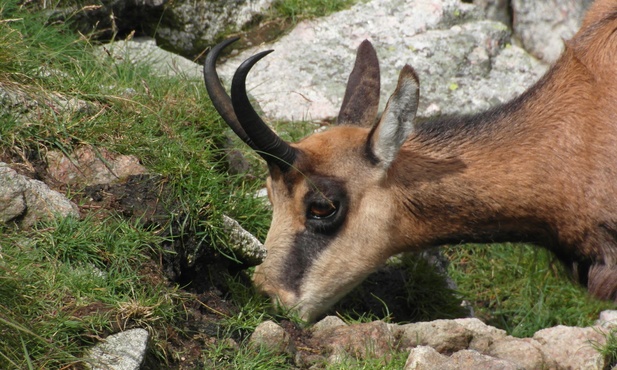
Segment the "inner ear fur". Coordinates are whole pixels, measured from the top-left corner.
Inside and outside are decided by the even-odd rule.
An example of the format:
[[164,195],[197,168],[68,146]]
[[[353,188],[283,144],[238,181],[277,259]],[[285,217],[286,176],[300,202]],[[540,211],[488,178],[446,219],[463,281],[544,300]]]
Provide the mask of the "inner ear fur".
[[411,66],[405,65],[400,73],[396,89],[389,99],[386,107],[380,119],[373,128],[369,137],[368,147],[372,156],[371,161],[376,162],[384,169],[388,168],[396,157],[402,145],[414,130],[414,124],[418,106],[419,98],[419,80],[417,74]]
[[349,77],[342,105],[337,120],[337,124],[346,125],[352,125],[366,127],[371,127],[377,116],[379,103],[380,87],[380,73],[379,64],[376,52],[372,45],[368,40],[364,40],[358,48],[354,67]]

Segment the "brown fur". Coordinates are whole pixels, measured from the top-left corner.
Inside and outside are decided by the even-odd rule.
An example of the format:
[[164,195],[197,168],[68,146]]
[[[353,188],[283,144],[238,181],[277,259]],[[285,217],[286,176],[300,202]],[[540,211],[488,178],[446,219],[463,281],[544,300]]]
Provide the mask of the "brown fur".
[[[617,251],[617,78],[617,4],[613,1],[598,1],[592,6],[582,28],[566,46],[563,56],[542,80],[516,101],[498,109],[490,123],[467,136],[440,141],[428,137],[421,130],[406,143],[390,171],[393,187],[406,202],[400,209],[401,214],[421,214],[422,220],[415,216],[405,218],[403,228],[416,230],[407,244],[421,246],[451,240],[489,242],[493,240],[528,241],[548,247],[580,274],[581,281],[588,284],[592,293],[600,297],[615,297],[617,288]],[[418,157],[430,162],[426,166]]]

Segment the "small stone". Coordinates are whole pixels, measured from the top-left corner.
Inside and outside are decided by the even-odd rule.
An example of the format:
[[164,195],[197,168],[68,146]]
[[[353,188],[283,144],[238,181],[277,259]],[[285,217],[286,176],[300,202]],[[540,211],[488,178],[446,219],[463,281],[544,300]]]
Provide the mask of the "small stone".
[[617,310],[605,310],[600,313],[599,318],[596,323],[596,325],[602,326],[604,328],[613,328],[617,327]]
[[348,326],[342,319],[337,316],[327,316],[315,324],[311,328],[312,331],[315,332],[327,330],[334,328],[344,326]]
[[293,355],[296,351],[293,341],[289,334],[280,326],[272,321],[268,320],[263,322],[259,325],[257,327],[249,339],[249,345],[258,350],[264,348],[274,353],[281,354],[286,354]]
[[431,347],[429,346],[417,346],[419,347],[412,348],[405,365],[404,370],[421,370],[444,369],[449,360],[447,356],[441,354]]
[[244,262],[251,265],[257,265],[263,262],[266,256],[266,250],[263,245],[258,239],[245,229],[235,220],[223,214],[223,227],[229,235],[230,248],[236,252],[239,258]]
[[452,353],[468,347],[473,337],[473,332],[453,320],[434,320],[436,321],[414,323],[401,326],[401,346],[404,348],[411,348],[419,345],[432,347],[440,353]]
[[100,343],[91,349],[89,357],[86,363],[93,370],[137,370],[141,367],[145,354],[149,335],[147,331],[139,328],[129,330],[112,335],[106,338],[105,341]]

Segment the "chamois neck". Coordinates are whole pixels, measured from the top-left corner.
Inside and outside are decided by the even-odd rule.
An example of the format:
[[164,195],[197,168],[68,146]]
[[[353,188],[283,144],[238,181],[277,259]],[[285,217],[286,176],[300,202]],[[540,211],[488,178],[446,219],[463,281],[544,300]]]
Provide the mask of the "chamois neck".
[[[551,123],[552,112],[548,108],[538,112],[537,107],[550,106],[553,102],[546,101],[547,91],[556,88],[552,86],[551,72],[522,95],[508,103],[479,114],[435,119],[419,124],[416,131],[404,145],[397,159],[393,164],[389,178],[394,179],[401,205],[401,212],[418,232],[407,243],[421,247],[446,243],[477,242],[494,242],[501,241],[550,243],[550,232],[543,219],[532,211],[542,199],[541,188],[534,185],[542,182],[542,176],[547,176],[540,151],[552,140],[551,133],[555,128]],[[429,229],[429,225],[439,225],[437,229]],[[537,161],[537,165],[530,165],[530,161]]]

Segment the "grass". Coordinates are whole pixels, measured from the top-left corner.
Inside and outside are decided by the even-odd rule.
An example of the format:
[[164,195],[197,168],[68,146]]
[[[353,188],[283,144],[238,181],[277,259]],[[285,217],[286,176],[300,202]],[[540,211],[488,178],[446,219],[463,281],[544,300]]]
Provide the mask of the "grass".
[[[0,0],[0,88],[21,91],[40,104],[27,109],[21,104],[0,112],[0,157],[13,159],[23,166],[42,160],[49,149],[70,153],[84,145],[102,146],[114,152],[136,155],[151,172],[159,174],[169,190],[171,220],[165,225],[150,224],[110,212],[92,212],[79,220],[70,218],[39,224],[29,231],[10,225],[0,226],[0,369],[61,368],[79,364],[86,349],[106,335],[130,327],[146,327],[152,336],[151,355],[159,364],[180,363],[189,350],[169,343],[206,334],[187,328],[185,323],[195,307],[215,317],[215,335],[199,339],[208,345],[196,350],[202,362],[229,369],[289,368],[291,359],[286,356],[252,350],[245,344],[252,330],[266,319],[279,319],[271,314],[267,301],[253,292],[246,280],[247,273],[233,274],[226,272],[217,277],[227,289],[223,297],[234,305],[229,311],[213,306],[164,278],[160,261],[172,253],[163,247],[172,241],[190,237],[197,241],[194,257],[210,246],[233,259],[220,218],[222,214],[231,215],[263,241],[269,225],[269,210],[250,195],[262,185],[265,169],[252,153],[245,151],[253,164],[252,177],[228,175],[223,147],[225,128],[207,99],[202,82],[179,77],[167,78],[153,76],[148,67],[94,56],[90,39],[73,33],[63,25],[49,25],[44,15],[21,10],[16,0]],[[565,277],[565,272],[546,252],[526,246],[504,244],[488,246],[456,246],[446,250],[454,280],[482,318],[516,336],[528,336],[539,329],[557,324],[588,325],[594,321],[599,311],[614,305],[593,300]],[[417,319],[430,319],[427,313],[442,312],[436,301],[444,301],[434,290],[436,282],[421,262],[407,260],[408,267],[420,275],[406,282],[407,299],[418,303]],[[348,6],[352,2],[314,1],[276,2],[280,16],[298,19],[318,16]],[[405,354],[394,354],[388,363],[379,358],[361,363],[349,358],[328,368],[401,368],[405,361]],[[349,323],[391,318],[391,308],[383,300],[376,313],[340,312]],[[87,104],[83,110],[73,110],[49,103],[50,96],[79,99]],[[298,123],[286,126],[284,138],[296,140],[310,132],[311,125]],[[68,193],[78,202],[83,189],[69,188]]]
[[598,317],[599,312],[606,309],[614,309],[614,303],[593,299],[585,290],[570,279],[564,268],[548,251],[529,245],[519,245],[506,243],[491,245],[471,245],[450,247],[446,252],[452,262],[449,272],[461,291],[474,306],[477,315],[489,324],[505,329],[509,334],[519,337],[528,337],[540,329],[557,325],[584,326],[591,325]]
[[592,343],[598,352],[602,354],[605,360],[605,368],[614,368],[617,364],[617,331],[613,328],[605,334],[606,341],[604,345],[594,344]]
[[342,10],[346,9],[359,1],[357,0],[278,0],[273,3],[272,7],[274,11],[275,17],[289,19],[294,23],[304,19],[320,17]]

